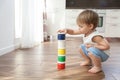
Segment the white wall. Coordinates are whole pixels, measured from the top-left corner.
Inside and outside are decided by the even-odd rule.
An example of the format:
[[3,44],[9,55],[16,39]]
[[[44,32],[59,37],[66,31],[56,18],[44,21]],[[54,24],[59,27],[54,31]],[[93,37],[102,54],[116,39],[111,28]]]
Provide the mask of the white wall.
[[47,29],[48,35],[51,35],[56,36],[57,32],[58,29],[62,27],[63,29],[65,26],[65,0],[46,0],[46,4],[47,10],[46,8],[47,12]]
[[14,48],[14,23],[15,25],[14,18],[14,0],[0,0],[0,55],[1,55],[8,52],[13,50]]

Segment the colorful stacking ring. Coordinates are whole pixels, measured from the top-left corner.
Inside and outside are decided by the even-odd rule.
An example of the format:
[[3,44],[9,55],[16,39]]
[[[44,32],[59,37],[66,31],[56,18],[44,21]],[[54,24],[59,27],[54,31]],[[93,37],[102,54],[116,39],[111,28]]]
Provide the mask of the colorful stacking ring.
[[65,63],[57,63],[58,70],[65,69]]
[[58,33],[58,40],[65,40],[65,34],[60,33],[59,35]]
[[65,62],[66,59],[65,56],[58,56],[58,61],[61,62]]
[[65,49],[58,49],[58,55],[65,55],[66,52]]

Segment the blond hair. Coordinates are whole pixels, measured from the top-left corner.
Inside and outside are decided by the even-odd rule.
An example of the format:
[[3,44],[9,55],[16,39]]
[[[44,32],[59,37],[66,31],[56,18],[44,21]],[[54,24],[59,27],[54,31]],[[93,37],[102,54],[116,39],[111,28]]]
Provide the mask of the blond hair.
[[80,23],[78,22],[85,24],[89,24],[87,25],[93,24],[93,29],[94,29],[98,26],[98,22],[99,18],[97,13],[91,10],[86,10],[82,12],[78,15],[77,19],[77,23]]

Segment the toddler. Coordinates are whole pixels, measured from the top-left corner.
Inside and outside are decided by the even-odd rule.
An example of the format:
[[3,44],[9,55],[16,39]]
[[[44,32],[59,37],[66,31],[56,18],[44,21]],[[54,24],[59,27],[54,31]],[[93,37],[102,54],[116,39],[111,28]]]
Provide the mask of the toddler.
[[81,64],[79,65],[83,66],[87,66],[92,65],[91,69],[88,70],[88,72],[92,73],[96,73],[102,71],[101,62],[102,62],[106,61],[109,57],[109,52],[110,46],[107,40],[97,31],[96,32],[96,28],[98,24],[99,17],[97,13],[91,10],[85,10],[79,14],[76,20],[77,24],[80,27],[76,30],[70,29],[61,29],[57,31],[61,33],[71,34],[69,35],[74,35],[83,34],[83,44],[80,45],[80,50],[79,50],[81,55],[84,59],[86,61],[81,62]]

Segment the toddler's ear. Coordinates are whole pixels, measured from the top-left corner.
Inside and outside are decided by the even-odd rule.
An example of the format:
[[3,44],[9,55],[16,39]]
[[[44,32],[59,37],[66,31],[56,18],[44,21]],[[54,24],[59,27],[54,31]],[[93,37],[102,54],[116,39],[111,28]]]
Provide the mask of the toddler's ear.
[[94,26],[93,24],[90,24],[90,28],[91,30],[95,27]]

